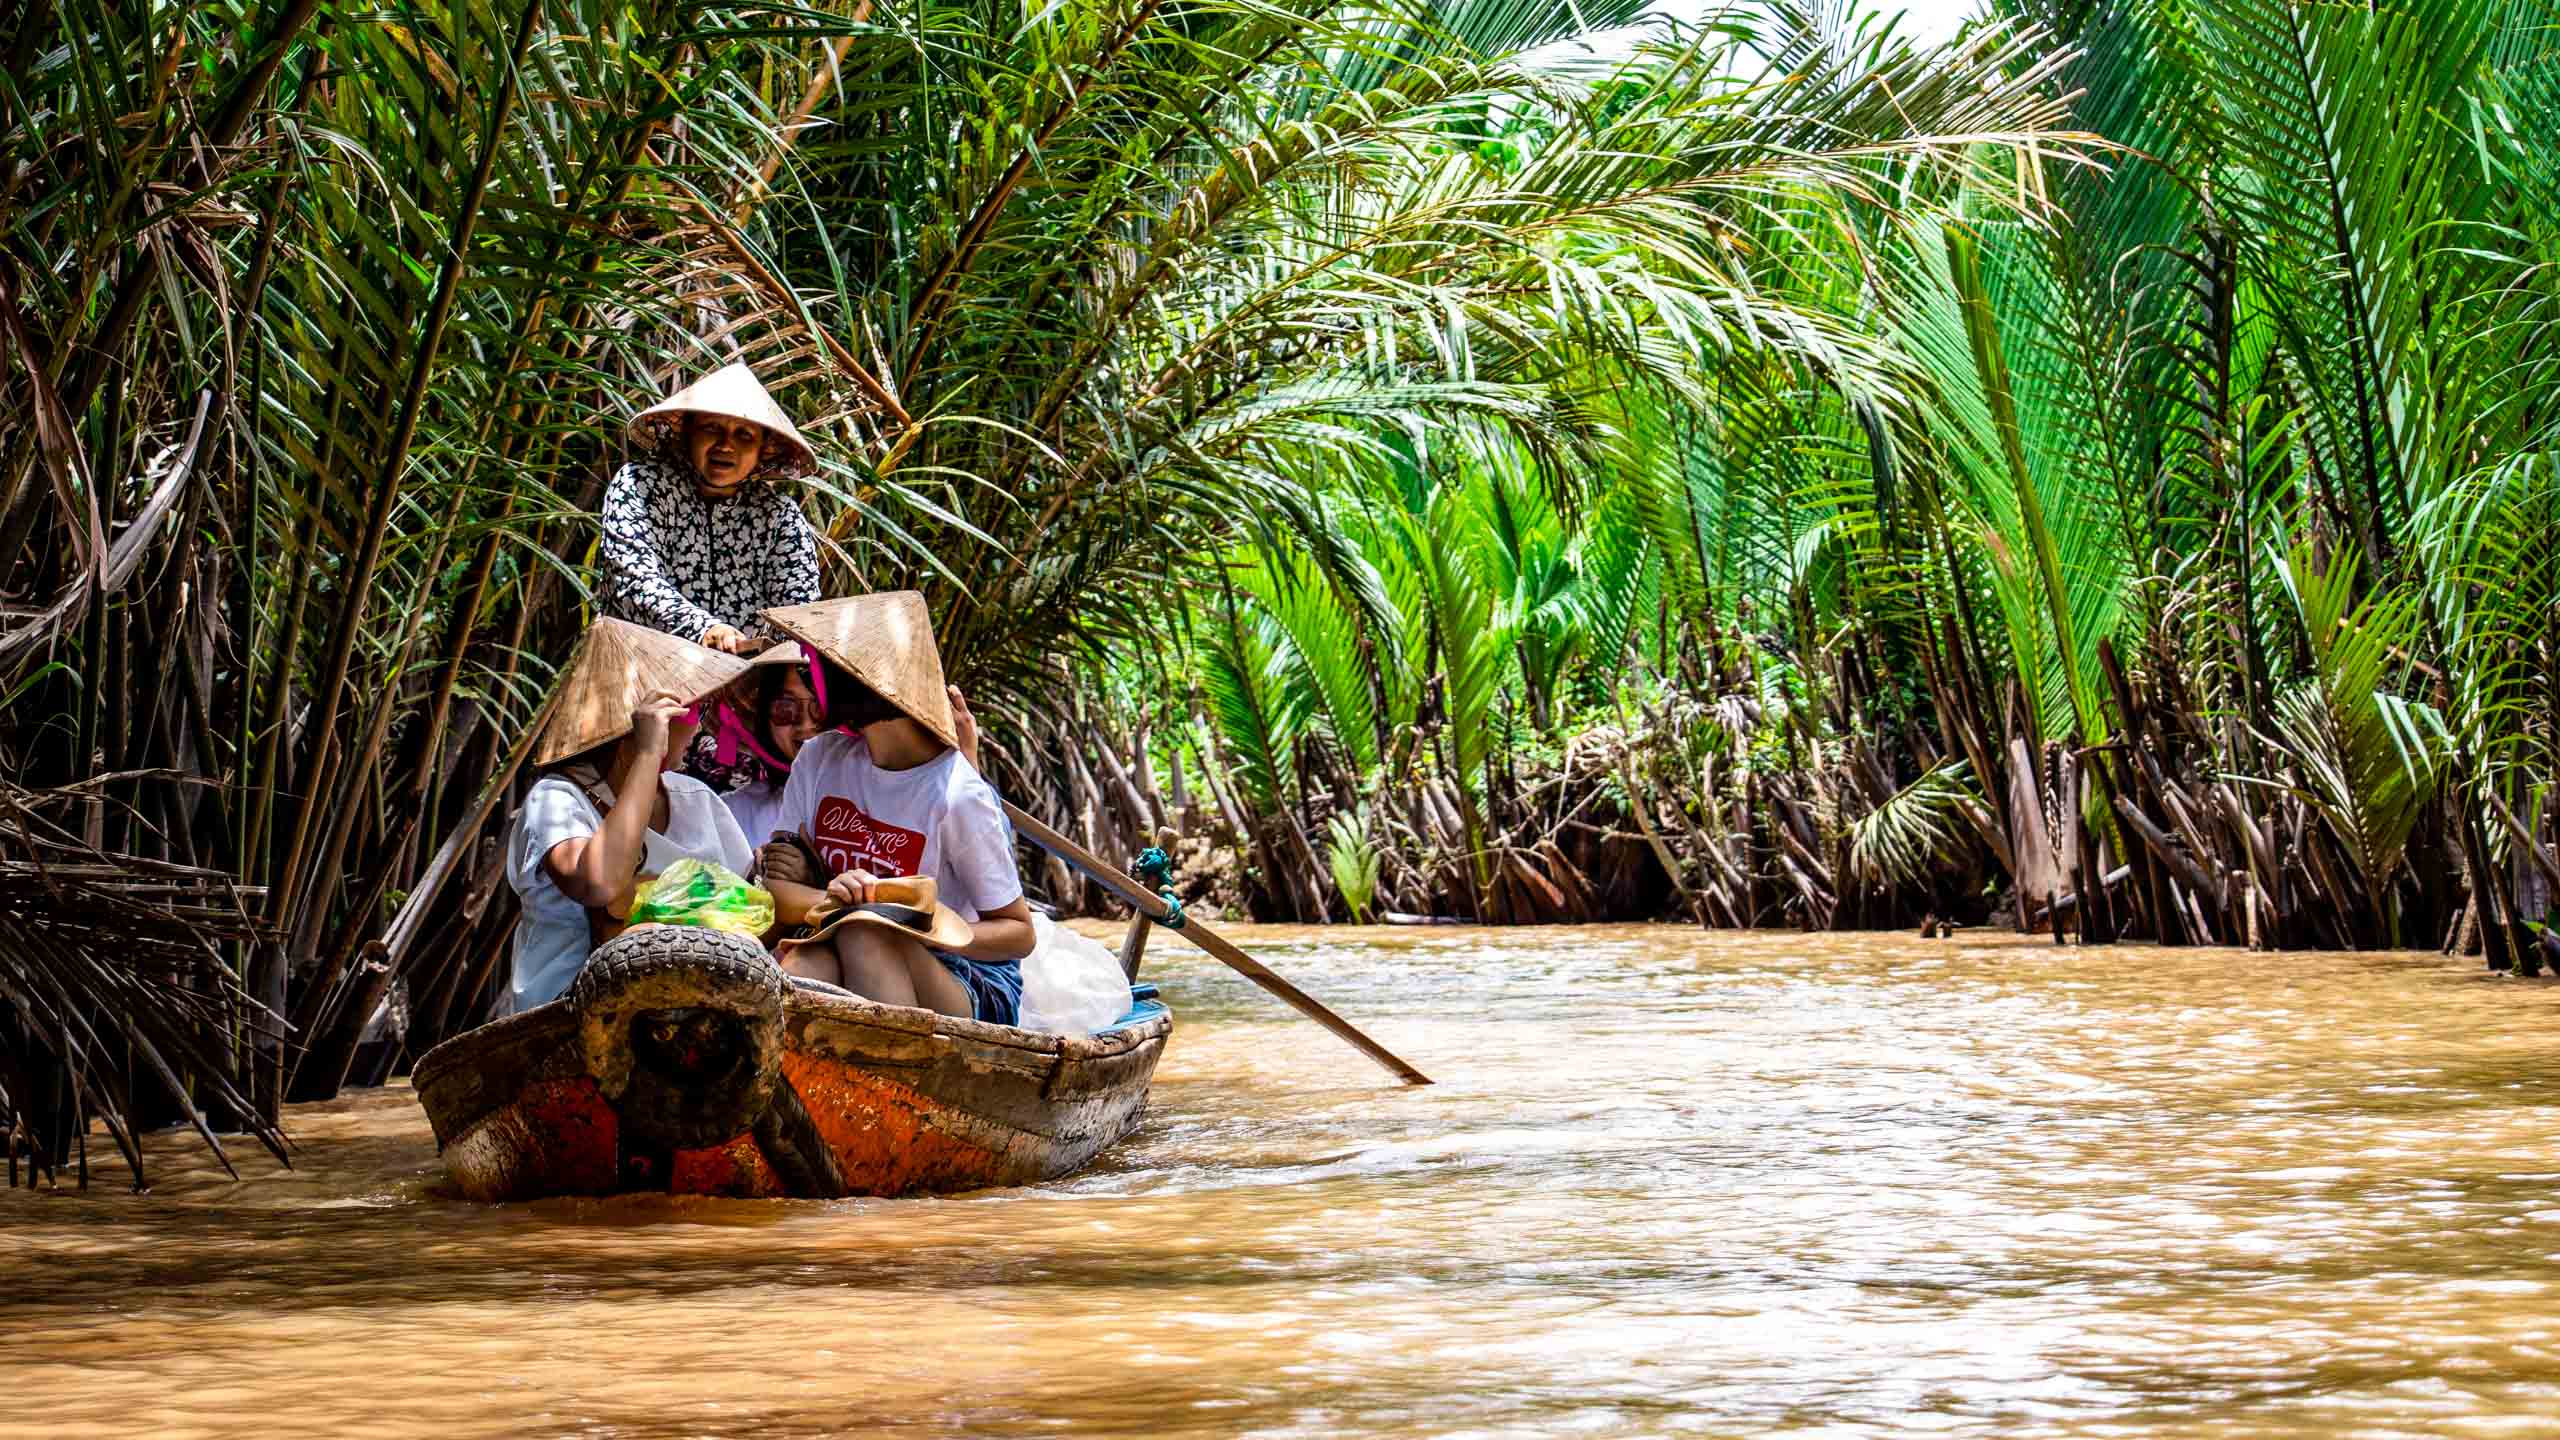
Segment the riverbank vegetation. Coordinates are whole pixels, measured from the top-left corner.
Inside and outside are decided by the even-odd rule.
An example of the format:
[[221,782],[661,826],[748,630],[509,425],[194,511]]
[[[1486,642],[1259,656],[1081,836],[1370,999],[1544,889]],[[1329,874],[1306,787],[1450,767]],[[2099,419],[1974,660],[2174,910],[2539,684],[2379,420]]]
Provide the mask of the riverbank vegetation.
[[1772,231],[1757,268],[1796,302],[1870,343],[1871,374],[1763,347],[1703,349],[1693,392],[1637,385],[1611,393],[1608,454],[1561,467],[1504,435],[1409,446],[1380,429],[1365,463],[1339,464],[1293,522],[1241,534],[1186,603],[1191,713],[1157,716],[1158,748],[1179,748],[1253,858],[1234,888],[1258,916],[1323,919],[1381,907],[1503,921],[1684,913],[1707,925],[2009,924],[2089,935],[2282,948],[2441,945],[2533,973],[2545,954],[2560,613],[2554,560],[2560,30],[2546,5],[2125,4],[2010,8],[2011,21],[2046,23],[2076,124],[2106,138],[2103,169],[2034,155],[1901,187],[1890,223],[1852,209]]
[[[1752,4],[1590,53],[1554,43],[1633,19],[1634,0],[1271,6],[1239,0],[754,7],[637,0],[147,5],[0,3],[0,695],[0,762],[18,781],[0,828],[0,1118],[57,1161],[91,1114],[248,1121],[363,1079],[484,1014],[513,920],[498,843],[530,723],[586,614],[595,503],[634,409],[719,358],[753,359],[823,452],[808,492],[836,589],[923,587],[1009,791],[1105,850],[1176,832],[1194,884],[1261,916],[1685,917],[1711,924],[2075,923],[2088,935],[2292,946],[2478,940],[2496,963],[2532,968],[2551,852],[2553,283],[2560,86],[2550,17],[2532,3],[2031,7],[1928,49],[1850,7]],[[1054,900],[1095,904],[1071,874],[1036,868]]]

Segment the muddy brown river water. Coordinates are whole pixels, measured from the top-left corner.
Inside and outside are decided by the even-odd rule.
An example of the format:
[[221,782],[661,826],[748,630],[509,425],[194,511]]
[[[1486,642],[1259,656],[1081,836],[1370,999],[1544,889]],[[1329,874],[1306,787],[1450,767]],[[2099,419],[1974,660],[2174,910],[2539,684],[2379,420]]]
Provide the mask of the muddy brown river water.
[[0,1192],[0,1434],[319,1435],[1515,1435],[2410,1436],[2560,1434],[2560,1110],[2548,1102],[2560,1043],[2560,988],[2494,980],[2434,955],[2276,957],[1968,939],[1723,935],[1637,927],[1538,931],[1243,931],[1237,937],[1440,1079],[1413,1092],[1177,942],[1151,957],[1178,1020],[1144,1128],[1080,1178],[1034,1189],[898,1202],[577,1201],[491,1208],[445,1199],[426,1122],[403,1087],[295,1111],[296,1169],[246,1159],[236,1186],[164,1136],[152,1194]]

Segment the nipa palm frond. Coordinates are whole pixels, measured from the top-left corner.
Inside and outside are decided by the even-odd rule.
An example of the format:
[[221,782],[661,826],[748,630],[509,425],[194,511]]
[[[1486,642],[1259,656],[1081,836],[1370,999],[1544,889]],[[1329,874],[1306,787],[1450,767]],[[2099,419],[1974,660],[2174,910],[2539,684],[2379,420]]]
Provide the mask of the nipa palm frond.
[[1880,886],[1898,886],[1922,879],[1932,867],[1956,852],[1972,833],[1962,816],[1962,806],[1982,803],[1971,787],[1967,762],[1953,759],[1937,765],[1850,824],[1850,865],[1864,880]]
[[[29,1141],[42,1168],[61,1150],[77,1150],[86,1180],[85,1130],[92,1115],[103,1122],[140,1189],[148,1182],[131,1110],[136,1086],[165,1085],[226,1171],[231,1162],[209,1126],[207,1112],[245,1119],[260,1142],[287,1164],[282,1134],[249,1100],[250,1082],[219,1038],[228,1030],[278,1034],[284,1021],[251,1002],[224,956],[223,946],[273,938],[247,906],[258,898],[218,871],[100,850],[75,836],[65,821],[105,803],[99,787],[39,793],[0,783],[0,1002],[0,1146],[10,1147],[12,1175],[18,1162],[11,1135]],[[192,1094],[179,1073],[182,1065],[202,1083]]]
[[2324,569],[2308,550],[2297,550],[2283,567],[2315,665],[2312,674],[2280,691],[2275,703],[2277,731],[2265,738],[2300,766],[2299,791],[2339,838],[2377,904],[2394,878],[2408,840],[2444,768],[2450,737],[2434,708],[2396,693],[2390,684],[2418,634],[2419,608],[2410,591],[2378,591],[2357,600],[2359,565],[2349,554],[2334,555]]

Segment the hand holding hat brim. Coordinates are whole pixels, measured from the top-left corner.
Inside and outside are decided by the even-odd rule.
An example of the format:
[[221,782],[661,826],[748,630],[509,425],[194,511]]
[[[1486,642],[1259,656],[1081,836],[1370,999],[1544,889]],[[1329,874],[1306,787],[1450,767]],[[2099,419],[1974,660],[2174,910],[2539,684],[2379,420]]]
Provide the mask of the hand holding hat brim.
[[619,619],[604,618],[592,625],[562,676],[559,701],[531,760],[536,767],[547,766],[623,737],[631,731],[634,712],[654,692],[667,691],[691,703],[719,692],[749,668],[743,659]]
[[845,905],[831,901],[809,912],[808,923],[815,927],[810,934],[781,941],[782,946],[803,945],[828,940],[847,925],[870,926],[902,935],[935,949],[956,951],[971,943],[975,934],[970,924],[938,899],[934,882],[925,877],[903,877],[878,881],[872,902]]

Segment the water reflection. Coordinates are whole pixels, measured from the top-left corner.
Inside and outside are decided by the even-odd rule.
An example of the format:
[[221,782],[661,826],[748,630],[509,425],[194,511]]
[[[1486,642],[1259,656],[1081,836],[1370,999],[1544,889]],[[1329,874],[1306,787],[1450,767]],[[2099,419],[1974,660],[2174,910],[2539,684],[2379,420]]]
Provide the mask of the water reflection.
[[2534,1091],[2555,1053],[2555,991],[2427,957],[2265,956],[1880,937],[1718,936],[1635,930],[1262,932],[1252,944],[1443,1082],[1415,1092],[1176,944],[1150,958],[1180,1017],[1145,1128],[1086,1175],[1061,1185],[930,1202],[762,1203],[636,1198],[485,1208],[445,1200],[423,1120],[403,1090],[301,1112],[302,1167],[227,1185],[170,1138],[150,1197],[0,1195],[1,1429],[334,1434],[374,1424],[450,1435],[837,1432],[1223,1435],[1806,1433],[2384,1435],[2534,1429],[2560,1413],[2548,1294],[2560,1275],[2560,1118]]

